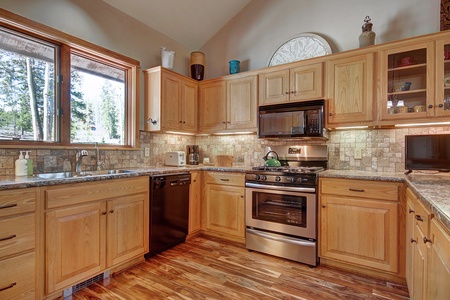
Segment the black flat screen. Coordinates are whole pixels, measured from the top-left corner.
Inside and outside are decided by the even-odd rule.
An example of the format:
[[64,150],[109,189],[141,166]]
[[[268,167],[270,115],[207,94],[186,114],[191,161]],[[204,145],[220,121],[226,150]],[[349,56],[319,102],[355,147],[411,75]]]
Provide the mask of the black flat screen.
[[405,136],[405,169],[410,170],[427,170],[450,171],[450,134],[442,134],[438,135],[423,135]]

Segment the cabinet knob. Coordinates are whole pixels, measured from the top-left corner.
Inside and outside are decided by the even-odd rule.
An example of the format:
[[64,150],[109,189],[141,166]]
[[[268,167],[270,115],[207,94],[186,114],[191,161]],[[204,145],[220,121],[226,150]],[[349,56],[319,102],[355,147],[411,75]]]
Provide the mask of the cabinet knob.
[[423,240],[424,244],[429,243],[427,242],[431,243],[433,242],[425,237],[423,237]]
[[417,220],[423,222],[423,219],[420,215],[416,215],[415,218]]
[[333,115],[330,111],[329,116],[333,116]]
[[409,213],[414,213],[415,211],[411,209],[409,209]]
[[440,108],[442,108],[444,105],[442,103],[437,106]]
[[431,108],[429,109],[433,108],[433,105],[429,105],[428,108]]
[[417,240],[414,240],[412,237],[410,240],[410,243],[417,243]]
[[226,124],[228,122],[223,121],[222,124]]
[[100,214],[105,215],[108,213],[105,211]]
[[148,118],[147,123],[153,123],[151,124],[156,125],[157,123],[157,121],[151,118]]
[[179,122],[180,124],[183,123],[181,120]]
[[324,208],[327,206],[323,205],[320,207]]
[[114,213],[114,210],[112,209],[108,212],[113,213]]
[[290,92],[286,91],[285,94],[288,95],[289,93]]
[[9,285],[5,287],[1,288],[0,287],[0,292],[14,287],[16,284],[16,282],[14,282]]
[[296,94],[296,91],[291,91],[291,94]]

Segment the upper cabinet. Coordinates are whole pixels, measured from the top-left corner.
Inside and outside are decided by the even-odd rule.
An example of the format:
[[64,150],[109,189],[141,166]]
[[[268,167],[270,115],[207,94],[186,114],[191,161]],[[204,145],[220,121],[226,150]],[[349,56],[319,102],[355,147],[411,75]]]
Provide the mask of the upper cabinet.
[[145,130],[150,131],[175,131],[192,133],[196,133],[197,129],[198,93],[198,85],[197,81],[160,67],[144,70],[145,78]]
[[327,91],[328,95],[327,118],[327,123],[334,127],[337,125],[369,125],[373,120],[373,96],[374,54],[369,52],[365,54],[357,54],[353,53],[349,54],[338,55],[327,61]]
[[259,106],[277,104],[307,100],[321,99],[324,97],[323,88],[323,64],[321,63],[312,64],[288,69],[275,70],[263,72],[259,74]]
[[228,80],[221,79],[206,81],[200,84],[200,99],[199,108],[200,106],[199,131],[203,133],[227,132],[246,131],[256,131],[257,125],[257,75],[249,75],[241,76],[232,76]]
[[437,40],[436,45],[436,77],[435,84],[436,82],[435,105],[435,116],[441,117],[442,116],[450,117],[450,38],[445,39],[441,39]]
[[433,68],[434,54],[432,42],[424,42],[420,43],[412,43],[390,47],[380,51],[380,72],[381,84],[379,109],[381,121],[390,120],[407,120],[430,117],[435,115],[436,104],[434,100],[434,78]]

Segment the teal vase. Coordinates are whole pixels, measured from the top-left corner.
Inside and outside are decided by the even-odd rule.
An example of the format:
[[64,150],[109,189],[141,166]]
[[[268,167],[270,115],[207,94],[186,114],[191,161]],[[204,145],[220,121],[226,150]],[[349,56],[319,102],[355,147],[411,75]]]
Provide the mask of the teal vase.
[[229,73],[231,74],[235,74],[240,72],[240,61],[238,60],[233,60],[229,61]]

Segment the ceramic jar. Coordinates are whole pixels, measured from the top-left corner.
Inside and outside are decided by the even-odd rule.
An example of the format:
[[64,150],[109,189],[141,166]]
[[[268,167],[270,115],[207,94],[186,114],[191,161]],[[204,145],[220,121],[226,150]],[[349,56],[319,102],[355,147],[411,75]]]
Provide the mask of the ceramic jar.
[[376,36],[375,32],[372,31],[372,28],[373,24],[369,21],[371,20],[369,16],[366,16],[364,20],[365,23],[362,26],[362,32],[359,37],[359,46],[362,47],[368,46],[370,45],[374,45],[375,41],[375,36]]

